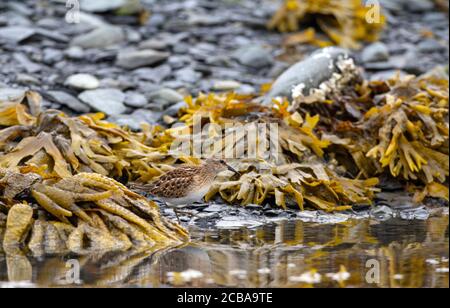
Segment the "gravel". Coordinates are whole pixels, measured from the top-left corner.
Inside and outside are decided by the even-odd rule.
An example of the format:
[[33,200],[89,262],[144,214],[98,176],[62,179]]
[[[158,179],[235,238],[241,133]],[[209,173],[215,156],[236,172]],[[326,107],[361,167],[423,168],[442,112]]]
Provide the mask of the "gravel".
[[[276,95],[289,95],[293,84],[303,80],[313,85],[333,72],[316,62],[308,66],[296,65],[299,59],[306,59],[318,47],[307,45],[297,46],[288,53],[283,50],[283,35],[266,29],[264,25],[278,5],[270,0],[242,0],[238,2],[197,0],[192,1],[152,0],[141,0],[142,7],[136,6],[137,0],[81,0],[80,23],[67,23],[64,17],[67,12],[64,1],[51,1],[45,6],[37,6],[34,0],[22,0],[0,4],[0,85],[4,97],[24,87],[41,92],[55,106],[61,106],[75,113],[101,111],[129,122],[138,119],[159,120],[159,112],[173,116],[183,105],[183,98],[189,94],[195,96],[200,92],[227,91],[248,94],[258,92],[262,85],[276,80],[266,102]],[[360,60],[369,79],[390,77],[395,72],[421,74],[448,62],[448,15],[436,9],[431,0],[381,0],[388,18],[386,30],[382,34],[379,42],[368,44],[360,50],[353,51],[356,60]],[[136,12],[143,7],[152,13],[149,22],[139,25]],[[146,116],[137,116],[140,112]]]

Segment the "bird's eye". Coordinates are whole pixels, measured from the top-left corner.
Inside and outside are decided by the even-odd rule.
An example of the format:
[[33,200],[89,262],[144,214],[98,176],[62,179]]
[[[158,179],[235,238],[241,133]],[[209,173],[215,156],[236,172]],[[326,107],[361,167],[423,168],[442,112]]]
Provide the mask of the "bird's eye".
[[220,160],[220,163],[225,164],[225,161],[224,160]]

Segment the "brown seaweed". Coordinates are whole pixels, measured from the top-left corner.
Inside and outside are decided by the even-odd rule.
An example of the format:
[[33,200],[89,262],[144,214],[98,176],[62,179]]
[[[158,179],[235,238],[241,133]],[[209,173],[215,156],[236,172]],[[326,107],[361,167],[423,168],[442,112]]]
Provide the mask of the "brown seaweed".
[[[286,0],[268,23],[268,29],[276,29],[282,32],[298,32],[301,28],[301,24],[313,20],[318,24],[318,29],[328,36],[328,40],[322,39],[317,36],[314,28],[309,28],[304,32],[294,34],[287,38],[286,45],[293,45],[307,42],[315,44],[321,47],[328,46],[333,43],[347,48],[361,48],[361,41],[366,41],[371,42],[376,41],[385,23],[385,18],[380,12],[376,11],[372,12],[375,8],[364,5],[363,1],[357,0],[346,1],[334,0]],[[368,22],[368,17],[378,19],[373,22]]]

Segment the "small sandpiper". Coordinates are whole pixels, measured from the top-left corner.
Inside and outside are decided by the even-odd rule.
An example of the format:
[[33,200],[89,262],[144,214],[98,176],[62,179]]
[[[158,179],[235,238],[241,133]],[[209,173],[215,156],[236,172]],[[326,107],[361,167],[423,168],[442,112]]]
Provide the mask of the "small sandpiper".
[[179,222],[178,209],[183,208],[195,202],[201,201],[210,189],[217,175],[222,172],[228,170],[239,173],[223,160],[215,159],[208,159],[199,166],[189,165],[183,165],[164,174],[151,183],[142,185],[134,185],[134,187],[159,199],[165,203],[170,207],[173,208]]

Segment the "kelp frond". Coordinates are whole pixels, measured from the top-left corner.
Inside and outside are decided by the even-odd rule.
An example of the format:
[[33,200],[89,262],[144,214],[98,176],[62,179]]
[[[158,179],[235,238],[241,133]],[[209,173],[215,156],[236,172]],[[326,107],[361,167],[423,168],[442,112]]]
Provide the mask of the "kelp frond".
[[[138,249],[154,248],[177,244],[187,240],[187,232],[181,227],[166,220],[159,215],[159,210],[156,204],[129,190],[121,184],[100,174],[90,173],[83,173],[55,181],[44,180],[36,174],[30,173],[14,173],[10,170],[1,171],[2,190],[7,209],[8,220],[3,245],[5,251],[13,253],[22,244],[36,254],[70,251],[81,254],[94,251],[113,250],[125,251],[131,248]],[[58,248],[54,247],[46,250],[48,237],[58,241]],[[32,205],[19,202],[21,198],[26,198]],[[31,236],[25,236],[31,229]]]
[[[167,155],[167,145],[171,140],[156,127],[147,127],[140,133],[134,133],[124,130],[116,125],[102,121],[103,115],[95,114],[72,118],[56,110],[50,110],[40,113],[35,117],[28,113],[25,105],[18,103],[2,104],[5,115],[2,121],[4,128],[0,130],[0,167],[6,168],[23,167],[31,169],[47,178],[65,178],[83,172],[92,172],[116,178],[124,176],[129,177],[137,177],[152,170],[151,163],[157,162],[162,164]],[[153,174],[159,174],[159,170],[154,170]]]
[[373,140],[377,140],[377,144],[372,147],[366,154],[367,157],[378,160],[382,167],[389,168],[391,174],[395,177],[400,177],[406,180],[414,180],[419,179],[426,184],[434,181],[445,182],[449,174],[448,141],[449,132],[448,119],[448,82],[436,80],[432,78],[420,79],[407,78],[406,80],[390,80],[389,85],[390,91],[385,94],[384,103],[380,106],[375,107],[366,113],[364,121],[360,125],[366,132],[377,132],[377,136],[373,136]]
[[366,205],[371,204],[378,182],[377,178],[366,180],[353,180],[341,177],[322,164],[318,163],[300,164],[289,164],[276,166],[266,169],[268,165],[247,164],[237,164],[237,168],[243,175],[238,179],[232,179],[232,175],[228,174],[221,177],[206,197],[207,200],[212,198],[217,193],[225,200],[231,203],[238,203],[242,205],[255,204],[263,205],[270,200],[275,204],[285,209],[298,207],[301,211],[307,208],[313,208],[329,212],[346,210],[350,209],[355,205]]
[[343,1],[337,0],[285,0],[284,3],[272,18],[268,24],[268,29],[276,29],[282,32],[298,32],[304,24],[313,23],[318,24],[320,30],[328,36],[329,41],[317,38],[315,28],[309,28],[304,32],[293,35],[287,38],[286,45],[291,45],[308,42],[323,47],[333,44],[355,49],[361,47],[360,41],[372,42],[377,40],[380,32],[384,26],[385,22],[385,18],[381,13],[379,8],[371,6],[364,5],[364,1],[358,0]]

